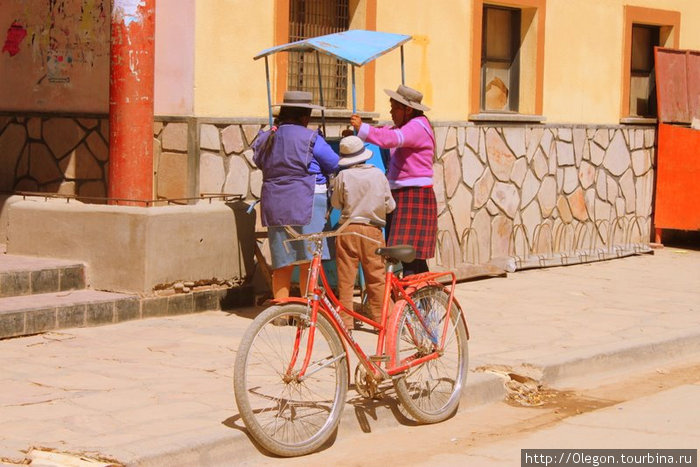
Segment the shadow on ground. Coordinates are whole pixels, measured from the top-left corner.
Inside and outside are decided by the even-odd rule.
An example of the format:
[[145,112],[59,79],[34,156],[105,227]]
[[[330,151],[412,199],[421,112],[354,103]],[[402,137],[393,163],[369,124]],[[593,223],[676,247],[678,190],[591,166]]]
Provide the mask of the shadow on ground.
[[669,247],[682,248],[696,251],[700,251],[700,231],[692,231],[670,230],[663,229],[662,242],[665,247]]

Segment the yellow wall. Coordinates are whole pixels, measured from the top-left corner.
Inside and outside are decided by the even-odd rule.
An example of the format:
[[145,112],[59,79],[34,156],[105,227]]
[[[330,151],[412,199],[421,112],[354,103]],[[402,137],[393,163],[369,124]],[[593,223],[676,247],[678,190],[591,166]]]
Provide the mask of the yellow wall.
[[267,117],[267,103],[264,59],[253,60],[253,56],[262,50],[273,45],[274,21],[273,0],[208,0],[196,2],[195,104],[195,115],[215,117]]
[[[0,66],[0,110],[8,111],[71,112],[108,113],[109,103],[110,32],[110,0],[98,0],[87,2],[75,0],[61,2],[60,8],[48,8],[48,2],[40,0],[14,1],[0,1]],[[16,22],[25,35],[16,45],[17,49],[13,51],[10,28]]]
[[[547,0],[545,31],[543,113],[548,123],[619,124],[622,93],[623,16],[624,5],[679,11],[681,15],[680,48],[700,50],[700,0]],[[195,70],[195,114],[199,116],[232,117],[263,117],[267,115],[264,62],[251,60],[256,53],[274,44],[274,0],[209,0],[197,2]],[[377,0],[377,30],[411,35],[415,38],[405,45],[406,84],[422,91],[425,95],[424,102],[433,109],[427,115],[435,121],[466,120],[469,115],[472,17],[472,0],[443,0],[432,2],[421,0]],[[395,50],[376,60],[376,76],[374,89],[375,109],[364,109],[380,112],[380,119],[389,119],[388,100],[382,89],[395,89],[400,82],[400,52]],[[358,72],[358,103],[362,104],[362,74]],[[365,0],[358,0],[361,8]]]
[[545,58],[543,112],[548,122],[589,123],[611,124],[619,123],[622,86],[623,20],[624,5],[665,10],[681,11],[681,35],[679,48],[698,48],[700,41],[700,2],[693,0],[548,0],[545,34]]
[[543,112],[549,122],[614,123],[619,119],[619,109],[621,88],[622,44],[622,1],[612,0],[601,1],[581,0],[548,0],[547,5],[547,14],[545,30],[545,56]]
[[[412,35],[413,39],[404,46],[405,55],[406,84],[424,93],[424,103],[433,109],[428,113],[429,118],[443,120],[465,120],[467,115],[470,78],[469,73],[469,62],[471,42],[471,0],[444,0],[429,2],[422,0],[379,0],[377,8],[377,30]],[[376,110],[381,113],[383,119],[390,120],[388,97],[382,89],[395,89],[401,82],[400,53],[398,49],[377,60],[376,91]]]
[[700,50],[700,1],[696,0],[686,0],[681,3],[683,7],[682,12],[681,22],[680,49]]

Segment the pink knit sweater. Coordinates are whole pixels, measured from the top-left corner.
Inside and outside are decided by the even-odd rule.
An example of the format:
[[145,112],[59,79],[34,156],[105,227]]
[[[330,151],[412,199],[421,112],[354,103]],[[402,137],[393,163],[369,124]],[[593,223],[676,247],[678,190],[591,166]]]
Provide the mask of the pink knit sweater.
[[435,151],[435,140],[429,121],[424,117],[415,117],[398,129],[396,126],[373,127],[365,123],[361,125],[358,135],[362,140],[375,144],[380,147],[390,149],[390,161],[387,176],[391,189],[396,189],[411,186],[429,186],[433,184],[433,159]]

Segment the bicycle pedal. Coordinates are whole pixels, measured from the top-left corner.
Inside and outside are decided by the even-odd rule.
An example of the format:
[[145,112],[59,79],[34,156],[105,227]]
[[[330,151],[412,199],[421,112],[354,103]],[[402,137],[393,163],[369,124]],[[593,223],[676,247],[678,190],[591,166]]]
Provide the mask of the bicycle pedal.
[[370,361],[375,362],[389,362],[390,358],[389,355],[385,354],[380,354],[382,355],[373,355],[369,356]]

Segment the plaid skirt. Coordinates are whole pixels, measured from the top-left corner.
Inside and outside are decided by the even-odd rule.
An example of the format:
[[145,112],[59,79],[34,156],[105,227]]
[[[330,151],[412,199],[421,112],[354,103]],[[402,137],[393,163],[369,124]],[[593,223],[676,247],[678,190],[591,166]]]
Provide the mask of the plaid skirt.
[[388,217],[387,246],[402,245],[412,245],[416,251],[416,259],[428,259],[434,257],[436,245],[437,227],[437,204],[435,195],[432,187],[406,187],[391,191],[397,207]]

